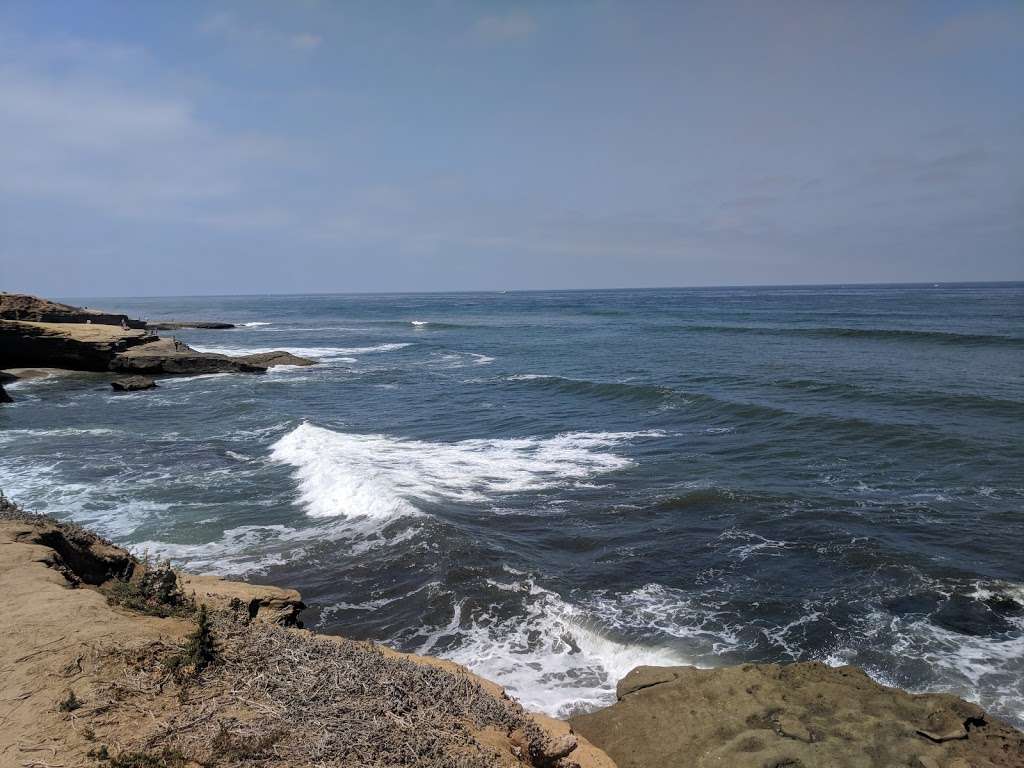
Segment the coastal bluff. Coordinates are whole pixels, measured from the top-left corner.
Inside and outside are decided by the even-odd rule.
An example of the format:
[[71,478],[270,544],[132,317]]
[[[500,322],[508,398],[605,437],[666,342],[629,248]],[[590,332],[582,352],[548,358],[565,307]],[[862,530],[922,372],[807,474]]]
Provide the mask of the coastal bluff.
[[714,669],[639,667],[618,683],[617,704],[564,722],[525,711],[498,686],[449,661],[400,653],[382,646],[301,630],[302,595],[293,590],[179,573],[162,564],[145,561],[77,526],[26,513],[0,496],[0,767],[73,765],[164,766],[423,766],[427,768],[677,768],[832,768],[1009,768],[1024,765],[1024,735],[972,704],[950,695],[915,695],[876,684],[858,669],[817,664],[752,664]]
[[206,766],[418,766],[434,768],[616,768],[614,761],[563,722],[527,713],[497,686],[449,661],[403,654],[375,644],[316,634],[300,628],[301,595],[292,590],[174,572],[162,564],[142,561],[83,528],[26,513],[0,498],[0,766],[117,766],[121,768],[202,768]]
[[[195,350],[177,339],[159,337],[144,321],[130,318],[125,315],[71,306],[24,294],[0,294],[0,369],[38,368],[144,375],[197,375],[215,373],[262,373],[275,365],[314,365],[316,361],[298,357],[282,350],[240,357]],[[231,323],[196,322],[192,323],[163,323],[166,327],[233,328]],[[6,395],[0,395],[0,402],[10,402]]]

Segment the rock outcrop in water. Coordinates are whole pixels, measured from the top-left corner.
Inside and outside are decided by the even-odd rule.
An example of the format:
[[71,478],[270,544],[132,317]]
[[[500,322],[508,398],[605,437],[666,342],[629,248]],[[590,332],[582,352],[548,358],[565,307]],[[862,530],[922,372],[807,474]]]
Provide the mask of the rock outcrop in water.
[[124,378],[116,379],[111,382],[111,386],[115,391],[132,392],[151,389],[157,387],[156,382],[151,378],[143,376],[129,376]]
[[21,320],[35,322],[69,324],[96,324],[122,326],[132,329],[144,329],[146,324],[142,321],[132,319],[123,314],[109,313],[88,308],[72,306],[25,294],[0,293],[0,319],[9,320]]
[[[238,357],[198,351],[173,338],[163,339],[147,331],[145,323],[121,315],[74,307],[23,294],[0,294],[0,368],[38,367],[153,375],[163,374],[188,375],[219,373],[261,373],[276,365],[312,365],[316,362],[280,351]],[[230,323],[158,323],[161,327],[233,327]]]
[[571,719],[574,727],[611,756],[621,768],[668,768],[683,765],[695,767],[761,768],[765,766],[853,768],[1007,768],[1024,765],[1024,735],[973,704],[946,694],[915,695],[877,684],[855,666],[834,668],[815,662],[784,665],[754,664],[705,670],[688,667],[638,667],[618,683],[616,705]]
[[258,353],[236,357],[235,359],[249,363],[268,367],[279,366],[306,366],[315,365],[316,361],[310,359],[295,355],[286,351],[279,350],[265,353]]
[[27,367],[44,367],[91,371],[107,371],[114,357],[130,348],[151,343],[157,339],[138,329],[124,329],[118,325],[0,320],[0,365],[4,368]]
[[243,360],[219,354],[200,352],[175,339],[156,339],[150,343],[129,349],[114,356],[109,363],[109,369],[117,372],[147,374],[145,375],[167,374],[188,375],[237,372],[242,373],[262,373],[266,371],[267,366],[250,363]]
[[0,404],[13,402],[12,398],[9,395],[5,390],[3,386],[2,382],[0,382]]
[[168,330],[191,329],[224,330],[236,328],[235,324],[230,323],[206,321],[157,321],[146,323],[146,327],[151,330]]

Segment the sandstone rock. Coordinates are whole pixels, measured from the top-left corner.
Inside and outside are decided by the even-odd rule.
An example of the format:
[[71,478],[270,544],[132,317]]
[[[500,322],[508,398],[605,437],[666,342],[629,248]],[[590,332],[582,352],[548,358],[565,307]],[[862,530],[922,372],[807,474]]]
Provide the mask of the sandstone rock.
[[157,387],[156,383],[153,379],[143,376],[131,376],[112,381],[111,385],[114,390],[128,392],[145,390]]
[[0,319],[69,324],[95,324],[120,326],[124,325],[131,329],[141,329],[145,327],[145,323],[122,314],[110,313],[92,309],[63,304],[27,294],[18,294],[0,293]]
[[14,401],[12,399],[6,391],[5,391],[2,383],[0,383],[0,403],[9,403]]
[[107,370],[111,360],[118,354],[134,347],[148,344],[157,339],[138,329],[124,330],[118,325],[71,323],[49,323],[7,320],[0,320],[0,359],[5,367],[50,367],[97,371]]
[[611,707],[571,719],[573,728],[607,753],[622,768],[665,768],[684,764],[696,768],[829,765],[835,768],[869,768],[904,765],[921,757],[943,767],[962,759],[975,768],[1002,768],[1024,764],[1024,734],[985,713],[980,707],[947,694],[915,695],[879,685],[855,667],[833,668],[814,662],[785,665],[753,664],[702,671],[693,667],[637,668],[618,684],[619,701]]
[[248,613],[249,618],[289,626],[302,626],[298,616],[306,606],[297,590],[271,586],[229,581],[213,576],[194,575],[181,573],[180,578],[183,591],[194,596],[198,603],[205,603],[213,607],[240,607]]
[[236,357],[233,359],[256,365],[268,367],[288,365],[301,366],[308,366],[317,364],[317,361],[310,359],[294,355],[292,353],[282,350],[260,353]]

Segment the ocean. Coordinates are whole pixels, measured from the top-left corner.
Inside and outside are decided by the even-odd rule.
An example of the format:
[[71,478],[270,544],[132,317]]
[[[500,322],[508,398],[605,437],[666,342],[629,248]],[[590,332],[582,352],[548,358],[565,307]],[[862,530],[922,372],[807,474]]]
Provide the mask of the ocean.
[[1019,726],[1024,716],[1024,283],[432,294],[73,299],[77,302],[156,320],[220,320],[240,324],[234,331],[183,330],[174,334],[197,349],[240,354],[281,348],[322,361],[313,368],[276,368],[267,374],[163,378],[155,391],[115,395],[106,376],[86,373],[9,385],[15,404],[0,408],[0,489],[27,508],[85,524],[122,544],[187,568],[295,587],[310,605],[306,626],[455,660],[507,687],[527,707],[562,716],[613,702],[616,680],[637,664],[727,665],[747,661],[811,660],[860,666],[880,682],[916,691],[947,691],[972,699]]

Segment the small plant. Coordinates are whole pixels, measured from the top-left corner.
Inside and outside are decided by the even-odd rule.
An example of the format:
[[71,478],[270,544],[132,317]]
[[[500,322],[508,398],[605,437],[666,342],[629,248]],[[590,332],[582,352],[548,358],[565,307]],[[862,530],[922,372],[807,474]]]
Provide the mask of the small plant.
[[185,652],[188,662],[195,668],[197,672],[201,672],[206,666],[215,660],[217,651],[216,644],[212,634],[212,628],[205,604],[200,606],[199,610],[196,616],[196,628],[189,636],[186,643]]
[[199,607],[196,616],[196,628],[189,634],[181,651],[168,657],[163,663],[175,676],[182,683],[189,675],[199,673],[215,660],[217,655],[217,647],[212,631],[212,627],[205,603]]
[[109,752],[107,747],[104,743],[97,748],[93,748],[88,751],[87,756],[98,761],[104,761],[109,760]]
[[70,690],[66,698],[59,702],[59,711],[67,713],[75,711],[83,706],[83,702],[79,700],[73,690]]
[[147,556],[141,561],[142,575],[136,579],[117,579],[105,589],[109,603],[148,614],[162,617],[187,615],[193,612],[195,608],[193,600],[185,595],[180,587],[177,574],[171,566],[169,561],[156,561],[151,564]]

